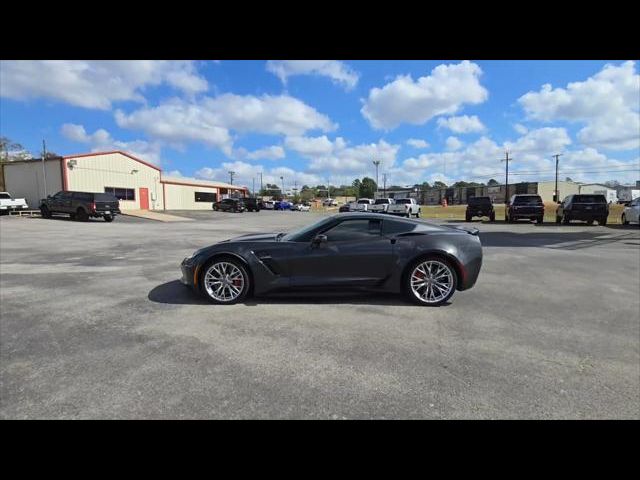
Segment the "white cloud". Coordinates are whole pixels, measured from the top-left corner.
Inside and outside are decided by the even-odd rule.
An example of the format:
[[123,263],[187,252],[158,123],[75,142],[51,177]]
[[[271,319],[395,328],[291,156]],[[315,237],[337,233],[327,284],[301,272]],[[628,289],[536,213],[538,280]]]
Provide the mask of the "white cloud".
[[199,169],[196,173],[196,177],[210,180],[214,180],[228,182],[229,178],[228,173],[231,170],[235,172],[234,180],[234,184],[239,184],[252,188],[255,180],[255,189],[259,190],[260,174],[261,172],[264,186],[268,183],[280,185],[282,184],[281,176],[284,177],[285,189],[287,190],[291,188],[296,184],[299,189],[303,184],[314,185],[320,184],[326,182],[326,176],[324,180],[318,175],[302,172],[286,167],[282,167],[266,168],[262,165],[238,161],[233,162],[224,162],[218,167],[206,167]]
[[446,149],[450,151],[454,151],[458,150],[463,146],[463,142],[460,141],[457,137],[453,136],[449,136],[445,141]]
[[163,85],[168,85],[190,95],[205,91],[209,88],[206,80],[198,74],[193,62],[189,61],[150,61],[133,60],[121,61],[37,60],[13,60],[0,62],[0,96],[20,100],[26,100],[36,98],[48,98],[84,108],[108,110],[114,102],[129,101],[144,102],[143,92],[145,87]]
[[282,146],[274,145],[256,150],[247,154],[245,158],[252,160],[262,159],[269,160],[274,160],[281,159],[285,157],[285,152]]
[[88,134],[82,125],[74,124],[64,124],[61,128],[61,134],[70,140],[90,146],[92,152],[102,151],[117,150],[125,151],[141,159],[157,165],[161,165],[161,144],[157,142],[149,142],[141,140],[126,142],[113,139],[107,130],[101,129],[96,130],[93,134]]
[[438,115],[455,114],[464,104],[480,104],[488,98],[488,91],[480,84],[479,79],[482,72],[478,65],[467,60],[458,64],[440,65],[433,69],[430,76],[421,77],[415,82],[410,75],[399,76],[393,81],[380,88],[372,88],[361,112],[373,128],[380,129],[392,129],[403,123],[419,125]]
[[181,143],[187,141],[198,141],[210,146],[219,148],[228,155],[231,155],[233,140],[230,130],[242,133],[256,133],[278,135],[301,135],[310,130],[331,131],[338,127],[325,115],[321,114],[300,100],[286,95],[276,96],[265,95],[258,97],[249,95],[243,96],[231,94],[225,94],[214,98],[206,97],[196,103],[178,99],[168,101],[156,107],[143,108],[128,114],[116,110],[115,119],[119,127],[141,130],[152,137],[175,143]]
[[178,170],[172,170],[166,173],[166,175],[170,177],[183,177],[183,174]]
[[340,61],[324,60],[273,60],[267,62],[266,69],[275,75],[286,85],[288,78],[297,75],[316,75],[328,77],[335,83],[341,85],[347,89],[352,89],[358,84],[359,74],[346,64]]
[[440,128],[446,128],[456,133],[463,134],[477,132],[482,132],[486,130],[485,127],[477,116],[470,116],[464,115],[462,116],[458,116],[446,118],[439,118],[437,123]]
[[528,132],[528,128],[527,127],[523,125],[518,123],[518,124],[513,125],[514,130],[518,133],[522,135],[526,134]]
[[427,148],[431,145],[430,144],[424,140],[411,138],[406,141],[406,144],[415,148],[419,149],[423,149]]
[[601,71],[584,81],[570,83],[564,88],[554,88],[549,84],[544,84],[539,92],[528,92],[518,100],[529,118],[544,121],[563,120],[587,124],[577,135],[582,144],[606,149],[625,150],[640,148],[640,76],[636,73],[635,62],[629,61],[618,65],[606,65]]
[[383,169],[388,169],[394,166],[397,153],[400,147],[399,145],[392,145],[382,140],[376,143],[351,146],[341,137],[336,138],[332,143],[325,135],[321,137],[300,137],[288,138],[285,142],[287,148],[300,154],[304,157],[311,160],[308,166],[309,172],[331,172],[345,174],[349,173],[359,176],[363,174],[370,175],[375,169],[372,163],[373,160],[381,160]]

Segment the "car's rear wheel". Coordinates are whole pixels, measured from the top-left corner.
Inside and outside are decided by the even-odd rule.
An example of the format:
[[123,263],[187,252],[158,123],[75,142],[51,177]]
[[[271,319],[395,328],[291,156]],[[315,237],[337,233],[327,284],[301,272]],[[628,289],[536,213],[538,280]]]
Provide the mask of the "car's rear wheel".
[[75,215],[75,219],[81,222],[85,222],[88,221],[89,217],[88,213],[83,209],[82,208],[78,208]]
[[111,215],[105,215],[104,218],[105,222],[111,222],[113,221],[115,217]]
[[587,224],[589,225],[593,225],[594,221],[593,219],[589,219],[588,221],[587,219]]
[[201,279],[201,289],[204,295],[212,302],[218,304],[234,304],[244,299],[249,291],[250,285],[250,278],[244,265],[237,260],[226,257],[215,259],[205,266]]
[[469,215],[465,215],[465,220],[466,222],[470,222],[472,221],[472,217]]
[[562,219],[562,223],[566,225],[568,225],[570,222],[570,218],[565,214],[563,214]]
[[561,224],[562,219],[561,217],[556,215],[556,224]]
[[435,306],[443,304],[454,294],[457,282],[457,276],[455,270],[449,262],[439,257],[429,257],[420,259],[409,268],[407,277],[405,280],[407,293],[413,302],[425,306]]
[[494,222],[495,220],[495,214],[492,213],[489,218],[491,222]]
[[545,217],[541,216],[537,218],[537,224],[543,224],[544,220],[544,218]]
[[601,225],[603,226],[607,224],[607,217],[605,217],[601,218],[598,222],[600,226]]
[[40,210],[41,210],[41,214],[42,218],[51,218],[51,213],[47,206],[42,206]]
[[621,219],[622,224],[624,225],[628,225],[629,223],[629,222],[626,218],[626,216],[623,212]]

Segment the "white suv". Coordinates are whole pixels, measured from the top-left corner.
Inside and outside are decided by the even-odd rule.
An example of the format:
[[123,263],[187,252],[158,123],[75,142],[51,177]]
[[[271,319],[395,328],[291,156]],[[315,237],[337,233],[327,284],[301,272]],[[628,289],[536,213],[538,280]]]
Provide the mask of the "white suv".
[[633,200],[625,207],[621,217],[621,220],[624,225],[627,225],[631,222],[640,224],[640,197]]

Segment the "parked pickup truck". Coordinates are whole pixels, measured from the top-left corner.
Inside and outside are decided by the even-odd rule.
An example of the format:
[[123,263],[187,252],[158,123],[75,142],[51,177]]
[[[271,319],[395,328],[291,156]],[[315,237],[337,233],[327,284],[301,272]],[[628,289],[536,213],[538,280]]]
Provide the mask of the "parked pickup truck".
[[568,224],[573,220],[578,220],[585,221],[590,225],[597,220],[599,225],[606,225],[607,218],[609,213],[609,208],[606,197],[601,194],[582,194],[580,195],[569,195],[561,202],[556,211],[556,223]]
[[395,215],[399,215],[407,217],[416,216],[414,217],[419,218],[421,211],[419,206],[414,198],[406,198],[402,199],[395,199],[393,204],[388,206],[387,213]]
[[373,199],[363,198],[357,200],[357,202],[351,204],[350,211],[364,212],[369,211],[371,206],[375,203]]
[[8,214],[8,212],[16,210],[26,210],[29,208],[27,203],[24,198],[13,199],[8,192],[0,192],[0,215]]
[[394,204],[394,200],[389,198],[379,199],[375,200],[374,204],[369,207],[368,210],[373,213],[386,213],[389,206]]
[[41,200],[40,209],[43,218],[51,218],[52,214],[68,214],[72,220],[87,221],[90,217],[97,218],[103,218],[107,222],[112,222],[117,215],[121,213],[119,206],[119,200],[113,195],[109,193],[60,191],[54,195]]

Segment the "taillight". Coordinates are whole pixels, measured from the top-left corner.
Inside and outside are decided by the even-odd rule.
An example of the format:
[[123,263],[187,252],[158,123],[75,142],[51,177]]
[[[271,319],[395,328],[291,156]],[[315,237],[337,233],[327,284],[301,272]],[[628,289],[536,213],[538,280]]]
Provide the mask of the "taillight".
[[90,205],[90,207],[91,211],[95,212],[96,210],[96,206],[95,202],[92,202]]

